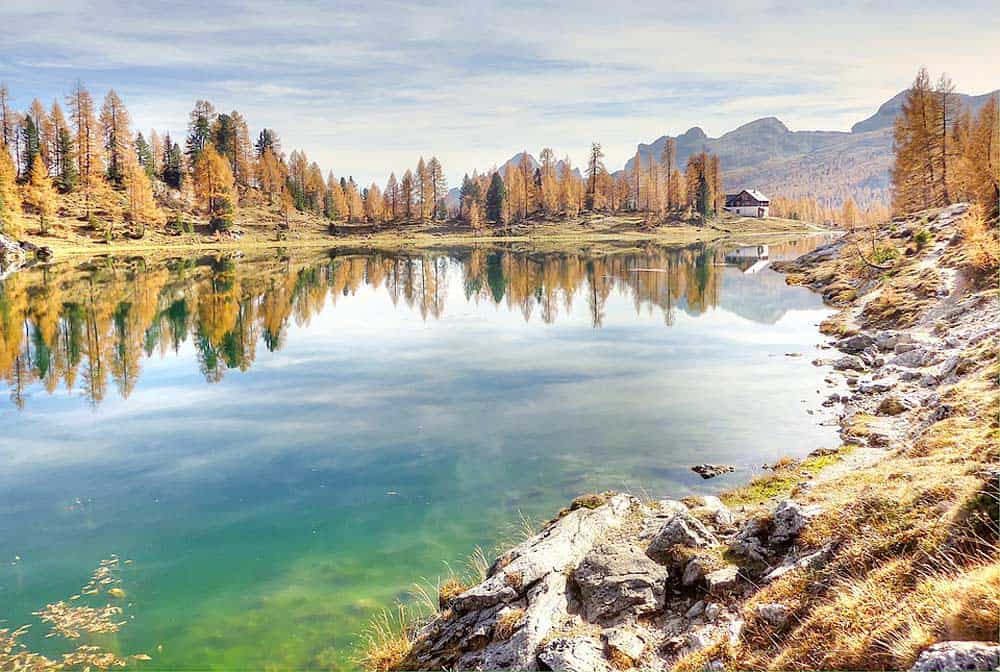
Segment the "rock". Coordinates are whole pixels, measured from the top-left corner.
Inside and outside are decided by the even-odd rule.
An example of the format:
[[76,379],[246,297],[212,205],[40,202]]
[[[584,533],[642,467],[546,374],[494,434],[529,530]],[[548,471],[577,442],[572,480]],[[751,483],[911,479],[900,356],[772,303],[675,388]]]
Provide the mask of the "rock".
[[936,643],[922,652],[910,670],[914,672],[938,672],[964,670],[993,670],[1000,666],[1000,646],[995,643],[960,641],[949,641]]
[[921,347],[917,347],[897,355],[893,361],[895,365],[908,368],[921,368],[930,366],[940,361],[941,355],[936,351]]
[[689,619],[694,619],[701,615],[705,612],[705,605],[704,601],[699,600],[692,605],[685,613],[685,618]]
[[695,472],[702,476],[703,479],[709,479],[726,473],[735,472],[735,467],[731,465],[711,464],[700,464],[690,468]]
[[798,535],[808,522],[820,512],[820,508],[816,505],[805,507],[792,500],[783,500],[776,507],[773,514],[773,527],[769,539],[769,543],[778,545],[786,543]]
[[867,367],[861,359],[855,355],[848,355],[832,361],[832,367],[836,370],[843,371],[847,370],[860,371],[864,371]]
[[831,542],[820,549],[799,558],[788,557],[782,564],[766,573],[762,578],[762,583],[768,583],[782,576],[788,572],[798,568],[809,569],[813,569],[821,567],[832,557],[835,545]]
[[778,603],[762,603],[756,605],[754,609],[756,615],[761,619],[776,629],[781,629],[787,624],[789,616],[789,609],[785,605]]
[[693,548],[705,548],[719,544],[718,540],[712,532],[700,521],[688,513],[678,513],[673,516],[661,529],[652,540],[646,552],[649,557],[657,561],[666,562],[669,558],[670,551],[677,546]]
[[706,605],[704,611],[705,620],[708,622],[714,622],[719,616],[721,612],[721,605],[713,602]]
[[836,454],[840,451],[836,448],[824,447],[819,448],[815,449],[808,454],[809,457],[818,457],[831,455]]
[[735,565],[727,565],[724,567],[711,572],[705,575],[705,583],[710,593],[717,594],[724,592],[731,589],[736,585],[739,574],[739,568]]
[[646,643],[630,629],[623,627],[617,627],[604,631],[603,636],[604,642],[609,650],[618,652],[629,658],[633,662],[638,661],[642,656],[646,647]]
[[594,621],[610,619],[626,611],[630,614],[644,614],[663,608],[667,569],[646,556],[635,546],[619,543],[598,545],[590,551],[573,573],[573,579],[579,589],[587,620]]
[[895,416],[912,409],[914,406],[913,402],[903,397],[891,396],[886,396],[880,403],[877,409],[878,415],[884,415]]
[[957,369],[961,359],[958,355],[952,355],[951,357],[947,358],[941,366],[939,373],[939,376],[943,378],[949,376]]
[[535,536],[512,549],[499,558],[492,568],[486,581],[454,598],[451,604],[452,609],[459,612],[472,611],[515,599],[526,588],[550,573],[558,573],[577,565],[586,553],[611,530],[619,527],[628,516],[640,506],[639,501],[629,495],[615,495],[605,504],[594,509],[582,508],[571,511]]
[[854,354],[862,352],[872,345],[876,341],[873,337],[864,333],[860,333],[841,339],[835,343],[835,347],[843,352]]
[[730,543],[729,548],[735,553],[754,561],[764,561],[771,555],[771,551],[762,540],[767,533],[765,522],[755,518],[747,521],[739,531]]
[[611,669],[604,657],[600,642],[592,637],[579,637],[575,638],[559,637],[553,639],[542,646],[538,653],[538,658],[548,669],[563,672],[601,672]]
[[692,586],[702,580],[711,569],[712,564],[709,558],[697,556],[688,561],[684,569],[681,583],[685,586]]
[[858,386],[858,391],[864,394],[883,393],[888,391],[897,385],[897,379],[894,377],[887,377],[887,378],[876,380],[860,380]]
[[875,336],[874,343],[881,351],[889,352],[893,351],[897,344],[910,342],[913,338],[907,333],[903,333],[892,330],[878,332]]
[[911,340],[903,341],[897,343],[893,349],[893,352],[898,355],[907,352],[917,349],[919,346],[919,344],[915,343]]

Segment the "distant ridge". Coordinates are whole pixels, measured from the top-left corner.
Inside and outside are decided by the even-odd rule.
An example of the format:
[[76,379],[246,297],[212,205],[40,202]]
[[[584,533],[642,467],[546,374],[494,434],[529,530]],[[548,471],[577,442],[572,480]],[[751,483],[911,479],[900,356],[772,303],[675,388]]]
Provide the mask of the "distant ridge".
[[[794,198],[815,195],[824,205],[839,206],[850,195],[863,207],[875,201],[889,202],[889,170],[892,159],[892,125],[906,95],[905,90],[883,103],[873,115],[855,124],[850,132],[830,131],[791,131],[777,117],[766,117],[749,122],[717,138],[709,138],[700,127],[694,127],[677,137],[677,163],[682,171],[689,156],[705,150],[719,155],[723,168],[724,183],[728,192],[745,188],[757,188],[771,196],[777,195]],[[638,154],[646,160],[650,154],[658,161],[668,136],[663,136],[648,144],[640,143],[637,147]],[[981,95],[954,94],[961,104],[977,112],[996,91]],[[632,173],[635,158],[625,163],[624,172]]]
[[[763,117],[747,123],[716,138],[709,137],[702,128],[695,126],[677,136],[677,166],[682,172],[689,157],[702,151],[711,152],[720,156],[726,190],[734,192],[744,188],[756,188],[768,195],[792,198],[815,197],[825,206],[839,207],[851,195],[863,209],[874,202],[889,203],[889,171],[892,160],[892,127],[906,93],[906,89],[881,104],[873,115],[853,125],[851,131],[792,131],[776,116]],[[639,143],[636,150],[645,161],[650,156],[659,161],[668,136],[664,135],[649,143]],[[976,112],[999,90],[980,95],[954,94],[961,103]],[[523,156],[527,155],[533,170],[539,167],[537,159],[525,150],[515,154],[498,168],[502,173],[508,165],[519,166]],[[449,207],[458,207],[459,189],[456,185],[449,192],[445,200]],[[616,175],[633,172],[634,155]],[[561,170],[563,161],[558,161],[557,170]],[[573,168],[576,174],[581,175],[580,168]]]

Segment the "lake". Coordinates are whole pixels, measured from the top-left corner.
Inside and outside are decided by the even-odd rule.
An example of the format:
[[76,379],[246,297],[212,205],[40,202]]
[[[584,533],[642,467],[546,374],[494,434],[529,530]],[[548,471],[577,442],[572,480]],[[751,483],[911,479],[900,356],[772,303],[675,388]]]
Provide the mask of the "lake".
[[[34,623],[23,642],[49,655],[72,648],[31,614],[45,605],[77,595],[100,560],[118,554],[123,627],[117,632],[80,638],[125,653],[148,653],[156,669],[323,669],[352,667],[359,633],[377,610],[409,598],[413,583],[462,570],[470,552],[515,539],[522,519],[536,527],[579,494],[615,488],[650,497],[679,497],[743,482],[776,458],[836,444],[836,426],[820,424],[824,371],[811,365],[822,339],[815,325],[830,312],[816,295],[762,266],[756,247],[695,245],[687,248],[533,253],[501,248],[393,254],[333,251],[207,256],[160,261],[107,257],[26,270],[0,282],[0,370],[9,391],[0,412],[0,628]],[[733,463],[737,472],[705,482],[689,468],[700,462]],[[818,244],[813,238],[768,248],[770,259],[797,256]],[[101,606],[110,600],[101,593],[71,603]]]

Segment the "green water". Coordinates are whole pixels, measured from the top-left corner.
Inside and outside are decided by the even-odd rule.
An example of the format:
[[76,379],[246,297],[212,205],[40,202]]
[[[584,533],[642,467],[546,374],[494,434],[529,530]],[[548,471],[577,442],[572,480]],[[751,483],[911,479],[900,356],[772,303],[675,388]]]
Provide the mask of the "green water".
[[[89,638],[111,650],[152,655],[144,669],[351,669],[361,629],[376,610],[408,598],[412,584],[459,568],[476,544],[488,549],[515,535],[519,517],[542,521],[578,494],[612,488],[660,497],[712,491],[747,479],[765,462],[835,443],[834,429],[805,411],[818,407],[823,373],[811,364],[820,341],[815,325],[828,313],[816,296],[770,271],[743,273],[753,261],[726,249],[694,248],[630,254],[528,254],[501,250],[397,256],[358,253],[276,258],[102,259],[22,272],[4,281],[0,290],[0,369],[11,397],[0,410],[0,628],[35,623],[24,643],[51,655],[68,648],[31,614],[42,605],[76,594],[98,562],[113,553],[132,561],[122,572],[126,624],[119,633]],[[705,483],[688,468],[703,461],[735,464],[737,472]],[[770,248],[772,258],[804,252],[812,241]]]

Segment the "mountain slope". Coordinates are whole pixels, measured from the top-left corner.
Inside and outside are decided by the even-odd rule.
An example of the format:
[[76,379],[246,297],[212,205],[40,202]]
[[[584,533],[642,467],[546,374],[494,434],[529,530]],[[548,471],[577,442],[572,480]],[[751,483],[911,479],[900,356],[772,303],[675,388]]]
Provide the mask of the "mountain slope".
[[[892,125],[905,97],[905,90],[882,104],[874,115],[854,125],[851,132],[825,131],[791,131],[775,116],[758,119],[716,138],[707,137],[702,129],[695,127],[677,137],[677,164],[682,170],[689,156],[704,150],[719,155],[723,168],[724,183],[728,192],[745,188],[756,188],[771,196],[778,195],[789,197],[816,196],[824,205],[838,206],[850,195],[863,207],[875,201],[888,202],[889,170],[892,159]],[[637,151],[645,161],[650,155],[659,160],[668,136],[663,136],[649,144],[638,144]],[[977,111],[995,92],[978,96],[955,94],[961,104]],[[625,163],[625,173],[632,173],[634,158]]]

